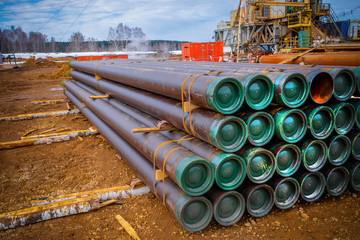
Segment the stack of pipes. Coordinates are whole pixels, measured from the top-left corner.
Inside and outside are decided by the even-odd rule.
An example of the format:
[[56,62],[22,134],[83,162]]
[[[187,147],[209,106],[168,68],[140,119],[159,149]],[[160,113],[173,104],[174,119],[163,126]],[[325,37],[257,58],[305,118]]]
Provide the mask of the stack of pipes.
[[208,225],[213,217],[224,227],[238,222],[246,210],[251,216],[258,217],[266,215],[274,205],[281,209],[290,209],[300,197],[309,202],[318,200],[326,190],[332,196],[342,195],[349,183],[355,190],[360,191],[360,109],[360,100],[352,95],[359,95],[359,68],[315,66],[302,67],[291,65],[164,61],[148,60],[102,60],[104,61],[70,62],[72,81],[63,81],[64,93],[80,110],[114,148],[160,201],[172,212],[183,227],[189,231],[200,231]]

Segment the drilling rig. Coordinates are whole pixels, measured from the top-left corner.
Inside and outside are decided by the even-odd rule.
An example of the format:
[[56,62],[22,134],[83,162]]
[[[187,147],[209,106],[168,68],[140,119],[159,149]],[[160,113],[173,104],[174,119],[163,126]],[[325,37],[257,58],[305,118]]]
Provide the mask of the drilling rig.
[[[321,2],[323,0],[278,0],[274,1],[268,0],[240,0],[238,6],[237,10],[230,12],[230,18],[229,29],[227,38],[231,33],[232,41],[232,53],[237,57],[237,61],[241,60],[241,56],[246,56],[250,54],[287,52],[312,48],[324,43],[344,43],[345,41],[343,34],[336,23],[338,19],[330,4]],[[215,38],[218,36],[215,30]]]

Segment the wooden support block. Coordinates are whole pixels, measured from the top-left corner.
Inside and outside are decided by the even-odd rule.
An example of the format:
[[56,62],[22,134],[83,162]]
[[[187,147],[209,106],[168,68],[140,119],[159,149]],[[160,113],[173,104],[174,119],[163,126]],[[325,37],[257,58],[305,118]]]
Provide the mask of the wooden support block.
[[115,217],[122,226],[131,237],[136,240],[140,240],[140,239],[137,234],[135,230],[132,227],[124,218],[119,215],[116,215]]
[[70,111],[71,109],[70,104],[69,106],[69,102],[66,102],[67,110]]
[[97,96],[93,95],[95,96],[90,96],[87,98],[94,99],[98,99],[107,98],[111,97],[107,94],[105,95]]
[[162,171],[160,170],[156,170],[155,173],[155,179],[158,180],[163,180],[168,177],[168,175]]
[[194,109],[199,108],[199,106],[193,104],[188,102],[184,102],[184,112],[189,112],[193,110]]
[[172,126],[165,126],[167,127],[162,127],[158,128],[154,127],[155,128],[139,128],[131,129],[132,133],[140,133],[149,132],[166,131],[176,130],[178,129]]

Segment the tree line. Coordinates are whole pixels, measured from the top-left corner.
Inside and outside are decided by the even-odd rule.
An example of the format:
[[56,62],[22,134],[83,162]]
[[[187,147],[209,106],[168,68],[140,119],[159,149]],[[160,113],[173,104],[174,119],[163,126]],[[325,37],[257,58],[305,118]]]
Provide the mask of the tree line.
[[30,31],[28,34],[23,31],[21,27],[12,26],[8,29],[0,29],[0,53],[7,53],[34,52],[92,52],[115,51],[165,51],[180,50],[182,41],[154,40],[145,40],[145,34],[140,27],[130,27],[120,22],[116,27],[110,27],[107,36],[107,40],[100,41],[91,37],[85,37],[80,31],[72,33],[68,41],[62,42],[58,41],[53,37],[48,38],[44,33]]

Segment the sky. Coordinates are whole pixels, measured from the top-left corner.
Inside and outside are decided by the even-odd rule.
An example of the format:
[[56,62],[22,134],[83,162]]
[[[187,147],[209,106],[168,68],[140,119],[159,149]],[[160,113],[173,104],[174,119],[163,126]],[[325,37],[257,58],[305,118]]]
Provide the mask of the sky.
[[[237,8],[239,0],[119,0],[113,1],[97,0],[0,0],[0,29],[8,28],[12,25],[21,27],[25,32],[38,31],[47,35],[50,40],[51,35],[58,41],[67,41],[72,33],[79,31],[83,33],[86,38],[92,37],[98,40],[106,40],[108,35],[109,27],[115,27],[121,22],[131,27],[141,27],[148,40],[160,40],[205,41],[211,41],[219,21],[230,19],[229,12]],[[331,3],[340,20],[347,19],[360,19],[360,1],[354,0],[327,0],[326,3]],[[344,17],[344,12],[349,13]]]

